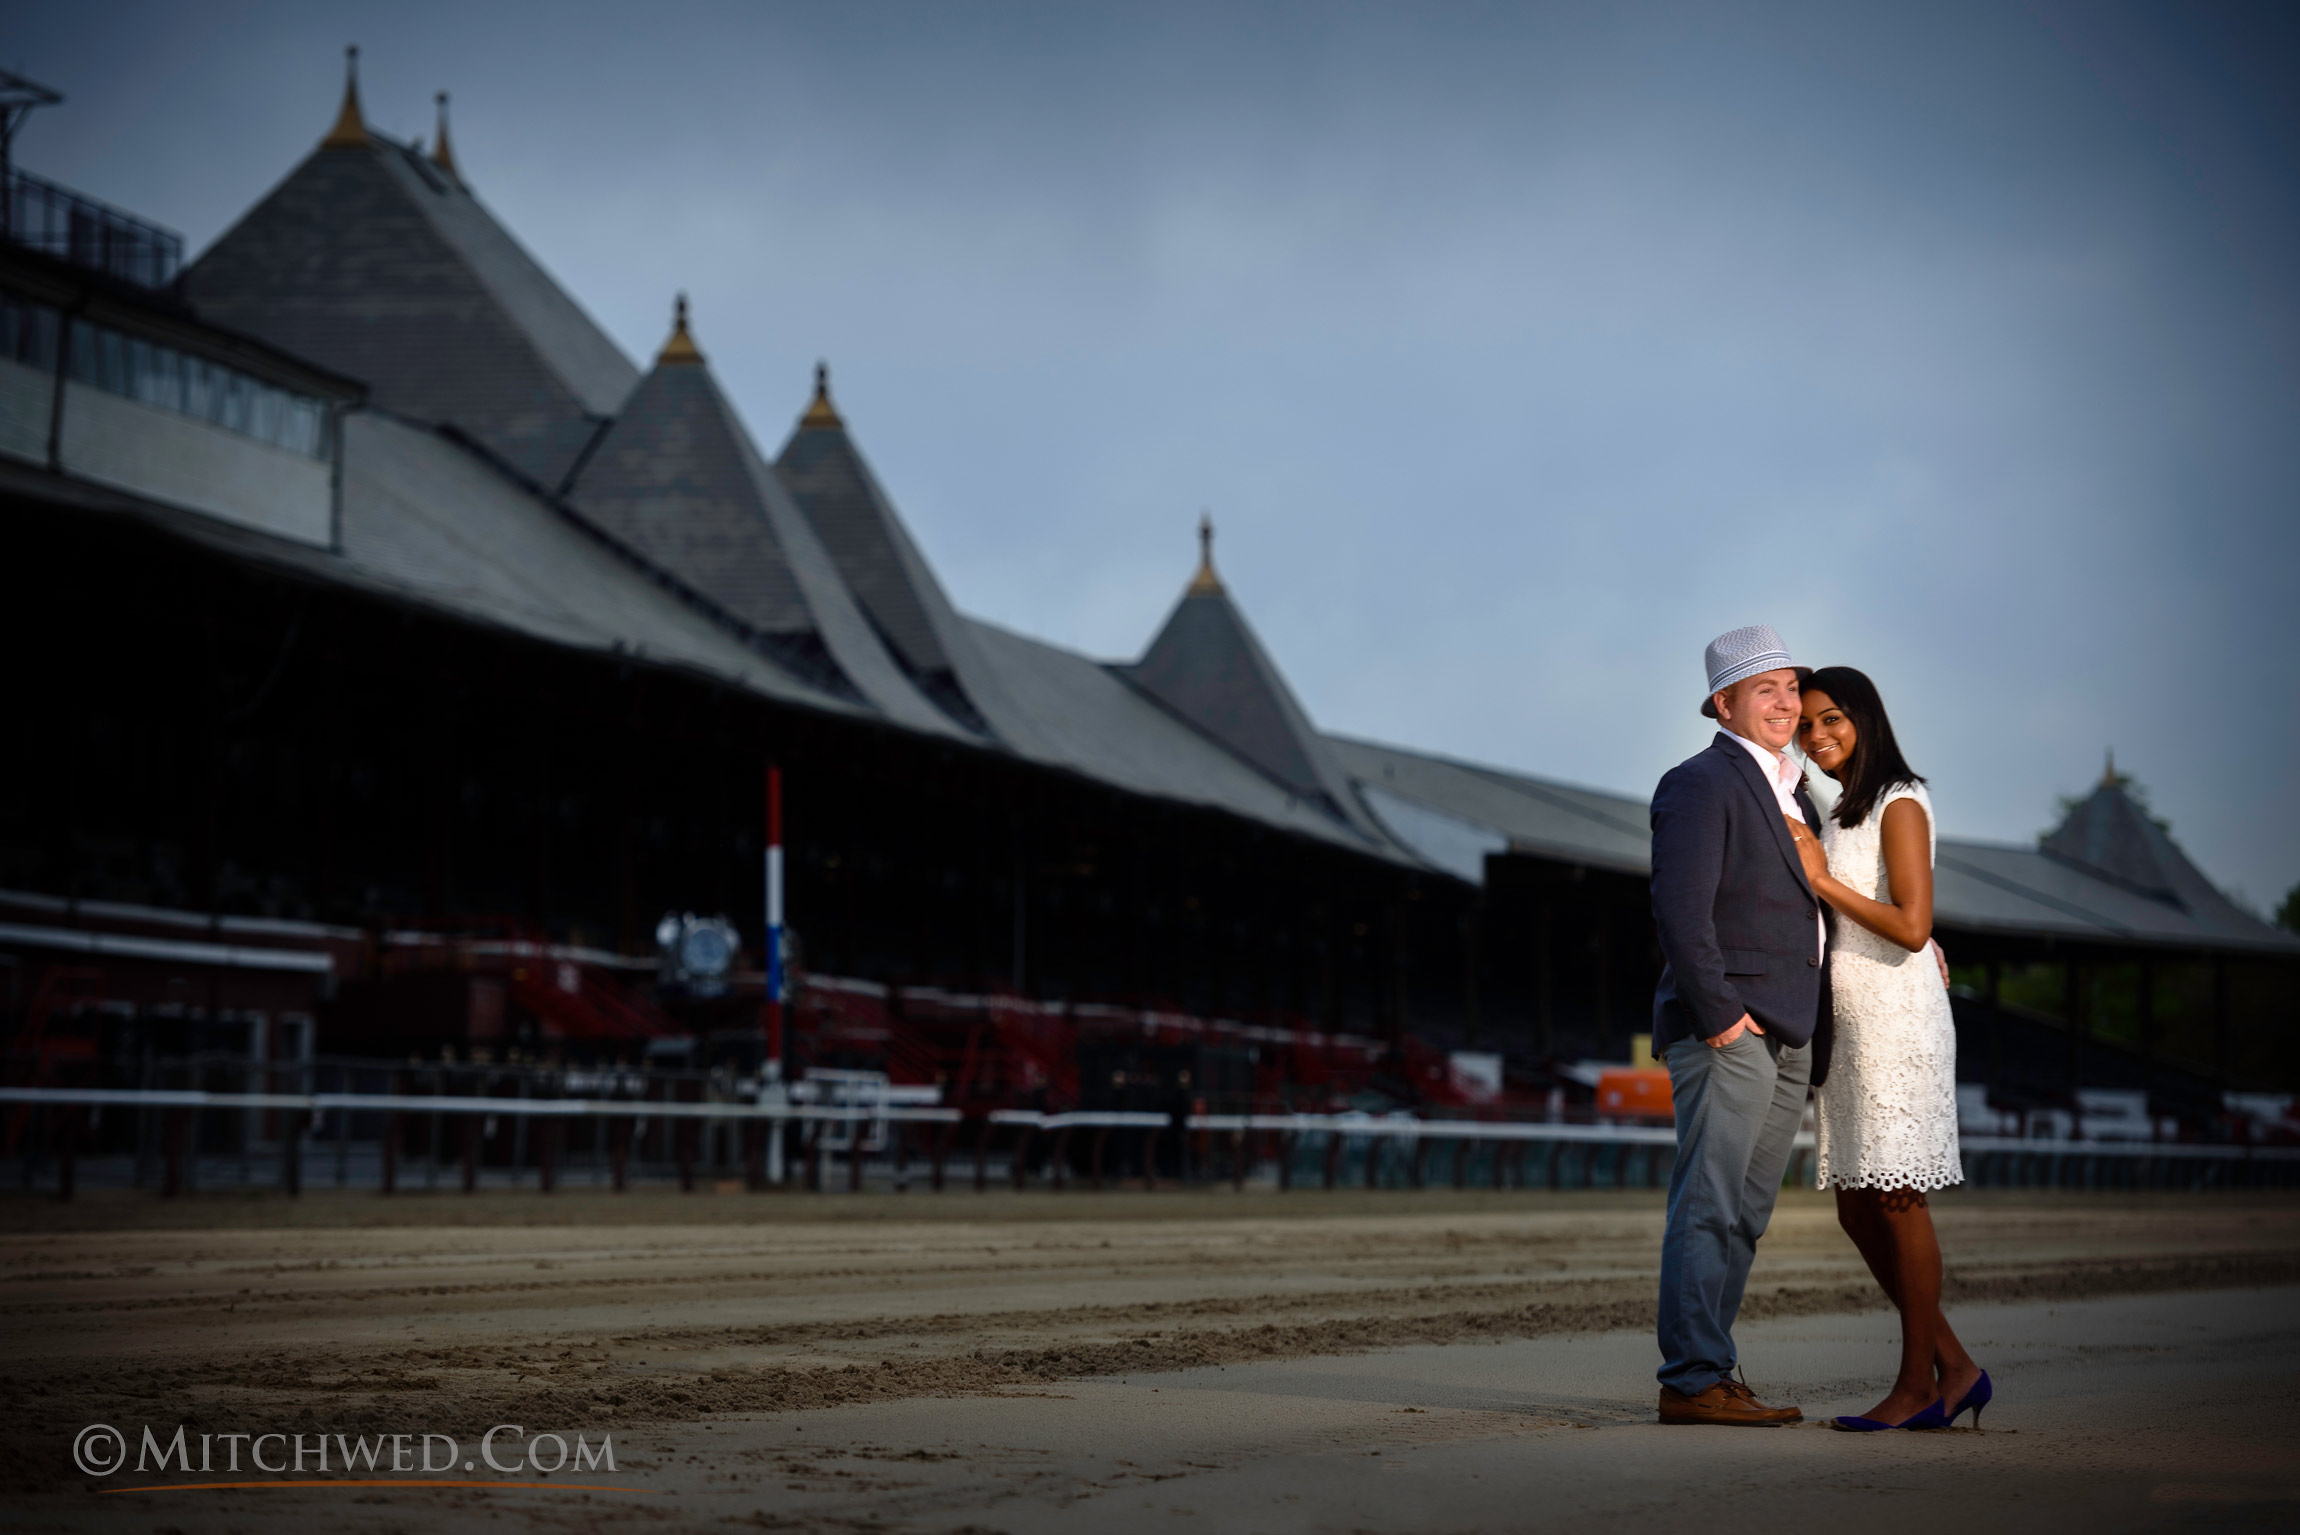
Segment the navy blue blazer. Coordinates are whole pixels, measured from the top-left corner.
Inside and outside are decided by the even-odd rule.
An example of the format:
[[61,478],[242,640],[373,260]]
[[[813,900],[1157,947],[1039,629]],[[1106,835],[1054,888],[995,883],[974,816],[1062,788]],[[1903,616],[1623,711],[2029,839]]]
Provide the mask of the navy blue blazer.
[[[1813,1079],[1817,1084],[1827,1073],[1830,1010],[1826,957],[1817,955],[1816,913],[1824,909],[1807,880],[1776,798],[1751,753],[1722,731],[1711,746],[1666,774],[1652,799],[1652,909],[1664,962],[1654,1002],[1653,1047],[1657,1053],[1679,1038],[1722,1034],[1746,1012],[1788,1045],[1816,1044]],[[1795,798],[1812,828],[1821,820],[1801,788]]]

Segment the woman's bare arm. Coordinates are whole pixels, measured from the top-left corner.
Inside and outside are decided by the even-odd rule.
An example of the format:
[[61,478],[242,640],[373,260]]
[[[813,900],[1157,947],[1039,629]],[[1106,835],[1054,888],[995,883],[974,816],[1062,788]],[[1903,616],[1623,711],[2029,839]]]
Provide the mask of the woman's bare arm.
[[1855,892],[1831,876],[1817,839],[1799,822],[1791,822],[1793,834],[1799,834],[1797,848],[1813,891],[1843,916],[1913,952],[1924,950],[1930,941],[1933,916],[1933,881],[1928,820],[1922,805],[1906,798],[1892,801],[1883,812],[1881,826],[1883,856],[1893,902],[1889,905]]

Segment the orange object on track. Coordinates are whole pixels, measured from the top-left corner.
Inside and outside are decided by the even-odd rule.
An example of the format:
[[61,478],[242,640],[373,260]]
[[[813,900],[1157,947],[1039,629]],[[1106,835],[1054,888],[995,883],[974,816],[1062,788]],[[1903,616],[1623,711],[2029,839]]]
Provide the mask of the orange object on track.
[[1596,1089],[1596,1110],[1601,1115],[1673,1119],[1673,1103],[1669,1073],[1663,1068],[1625,1068],[1602,1071]]

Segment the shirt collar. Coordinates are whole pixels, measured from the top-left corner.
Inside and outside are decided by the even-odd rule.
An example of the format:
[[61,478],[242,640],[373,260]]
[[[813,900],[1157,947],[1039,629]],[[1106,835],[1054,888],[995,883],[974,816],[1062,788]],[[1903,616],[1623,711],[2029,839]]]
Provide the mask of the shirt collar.
[[1728,730],[1722,733],[1746,750],[1757,760],[1769,781],[1777,783],[1791,782],[1796,771],[1792,762],[1785,753],[1778,753],[1736,732]]

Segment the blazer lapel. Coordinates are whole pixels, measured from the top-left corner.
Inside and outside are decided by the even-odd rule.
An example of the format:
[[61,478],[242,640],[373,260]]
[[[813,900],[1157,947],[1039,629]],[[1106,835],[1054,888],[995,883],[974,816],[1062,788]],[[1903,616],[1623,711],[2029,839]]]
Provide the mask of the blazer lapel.
[[[1812,891],[1778,802],[1761,769],[1749,751],[1721,731],[1714,749],[1724,752],[1758,800],[1777,847],[1799,884],[1812,896]],[[1809,800],[1799,799],[1800,807],[1806,811],[1809,826],[1816,824]]]

